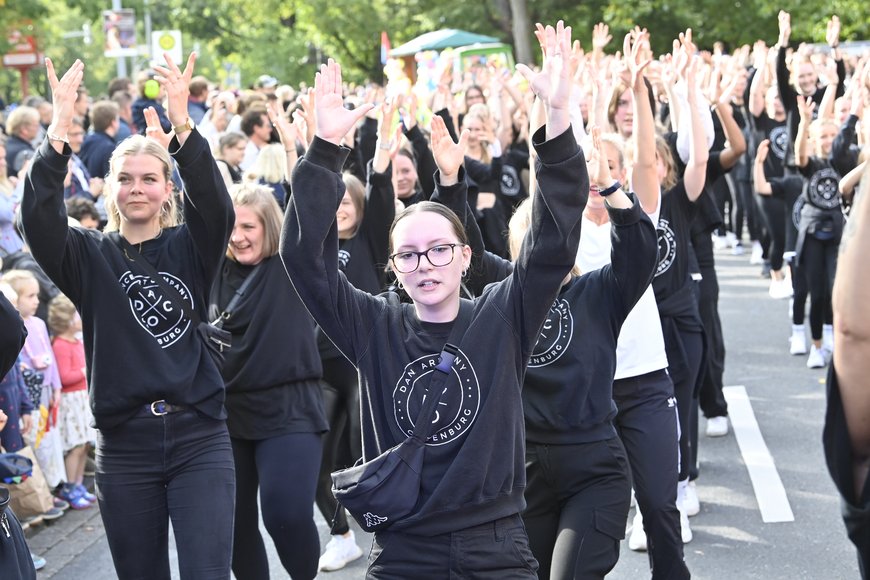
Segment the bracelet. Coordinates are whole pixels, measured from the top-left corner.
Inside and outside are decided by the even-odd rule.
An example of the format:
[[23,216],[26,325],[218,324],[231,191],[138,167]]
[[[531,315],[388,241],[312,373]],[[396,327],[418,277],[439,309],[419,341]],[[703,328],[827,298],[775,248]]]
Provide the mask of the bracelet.
[[599,196],[606,197],[614,193],[622,187],[622,185],[619,181],[615,181],[613,185],[603,190],[599,190]]
[[69,141],[67,137],[62,137],[58,136],[53,133],[47,133],[47,138],[51,141],[58,141],[66,144],[69,145]]
[[383,142],[379,140],[378,143],[378,147],[379,149],[388,151],[391,150],[394,145],[393,140],[390,140],[386,142]]

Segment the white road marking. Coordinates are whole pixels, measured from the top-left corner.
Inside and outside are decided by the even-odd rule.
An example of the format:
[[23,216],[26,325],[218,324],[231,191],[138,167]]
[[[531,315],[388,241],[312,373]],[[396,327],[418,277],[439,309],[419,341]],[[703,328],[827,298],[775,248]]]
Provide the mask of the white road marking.
[[760,430],[745,387],[741,386],[723,387],[723,393],[727,402],[729,418],[752,483],[762,518],[765,523],[791,522],[795,519],[786,492],[771,455]]

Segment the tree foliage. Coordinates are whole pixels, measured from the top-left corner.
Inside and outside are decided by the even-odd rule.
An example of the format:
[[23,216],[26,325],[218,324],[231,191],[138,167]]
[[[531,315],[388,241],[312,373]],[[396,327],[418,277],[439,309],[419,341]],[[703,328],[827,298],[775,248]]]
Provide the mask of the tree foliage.
[[[198,71],[217,81],[226,81],[230,68],[240,68],[242,85],[251,85],[259,74],[270,74],[293,84],[310,80],[320,59],[330,55],[342,63],[349,79],[358,81],[379,76],[379,41],[381,31],[387,31],[394,47],[424,32],[449,27],[495,36],[506,42],[515,43],[510,0],[331,0],[325,3],[308,0],[160,0],[125,0],[124,5],[136,11],[140,43],[147,44],[143,23],[146,4],[150,11],[153,30],[182,29],[185,52],[195,48],[200,52]],[[792,12],[794,40],[823,42],[826,20],[834,13],[841,15],[844,39],[870,39],[870,4],[865,0],[841,0],[775,3],[770,0],[639,0],[632,2],[612,0],[525,0],[530,22],[516,28],[525,30],[534,47],[532,22],[552,22],[560,17],[575,28],[575,36],[589,50],[592,26],[600,20],[609,24],[615,40],[609,49],[618,51],[622,35],[636,23],[651,30],[654,51],[669,51],[671,38],[690,26],[700,47],[710,49],[715,41],[723,41],[728,49],[762,38],[772,45],[777,35],[777,12],[781,7]],[[87,66],[86,83],[96,95],[115,74],[115,60],[102,57],[101,13],[110,5],[106,0],[68,0],[64,4],[45,0],[2,0],[3,28],[31,27],[43,51],[63,65],[83,57]],[[5,68],[0,74],[0,95],[18,98],[16,73]],[[81,37],[63,36],[79,30],[87,23],[93,32],[93,43],[86,45]],[[147,66],[145,57],[135,60],[133,70]],[[38,87],[44,71],[33,75],[33,85]]]

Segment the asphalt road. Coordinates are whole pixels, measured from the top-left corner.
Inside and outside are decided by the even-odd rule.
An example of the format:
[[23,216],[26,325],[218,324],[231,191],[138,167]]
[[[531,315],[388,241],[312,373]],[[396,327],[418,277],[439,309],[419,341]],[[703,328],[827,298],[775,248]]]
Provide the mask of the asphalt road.
[[[757,465],[757,456],[744,459],[734,434],[715,439],[705,438],[702,418],[700,448],[701,476],[697,483],[702,512],[691,520],[695,539],[685,546],[687,563],[695,579],[727,580],[778,579],[844,580],[859,577],[855,555],[839,517],[839,499],[824,466],[821,437],[824,409],[824,370],[808,370],[804,358],[788,355],[788,301],[775,301],[767,296],[767,283],[758,277],[759,267],[749,265],[747,256],[733,257],[726,251],[717,254],[721,290],[720,305],[727,350],[725,385],[745,385],[758,427],[773,460],[794,518],[791,522],[764,523],[746,464]],[[94,511],[72,513],[30,537],[31,549],[50,560],[39,578],[107,580],[115,578],[98,514]],[[624,541],[620,561],[608,579],[633,580],[649,577],[647,555],[630,551]],[[364,557],[341,571],[321,574],[319,578],[332,580],[359,579],[365,575]],[[268,539],[272,578],[287,578]],[[318,519],[322,546],[329,539],[326,524]],[[366,553],[371,542],[367,537],[357,536]]]

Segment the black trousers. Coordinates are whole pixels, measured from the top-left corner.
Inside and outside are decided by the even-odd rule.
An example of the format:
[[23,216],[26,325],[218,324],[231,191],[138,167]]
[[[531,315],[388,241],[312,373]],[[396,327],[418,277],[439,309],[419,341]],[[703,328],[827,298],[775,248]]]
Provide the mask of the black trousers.
[[698,402],[706,418],[727,416],[727,405],[723,392],[723,378],[726,353],[721,321],[718,310],[719,286],[715,268],[712,264],[710,267],[701,266],[702,279],[699,283],[699,290],[698,299],[700,316],[703,323],[707,347],[705,362],[701,371],[702,379]]
[[832,307],[832,293],[838,257],[839,240],[820,241],[807,233],[801,253],[801,266],[804,272],[810,296],[810,319],[811,335],[813,340],[822,340],[823,326],[826,322],[830,323]]
[[687,579],[691,577],[685,564],[676,499],[679,468],[678,443],[678,418],[673,384],[665,369],[614,381],[613,396],[618,408],[615,424],[628,456],[637,503],[642,513],[649,546],[649,557],[653,579]]
[[537,563],[532,555],[522,520],[518,514],[459,531],[433,536],[421,536],[397,531],[392,531],[375,532],[366,580],[537,580]]
[[624,446],[618,436],[608,440],[572,445],[546,445],[527,442],[526,461],[527,485],[525,495],[527,506],[523,516],[532,551],[539,564],[538,577],[543,580],[602,579],[616,565],[630,507],[630,471]]
[[316,575],[320,552],[319,537],[313,514],[313,503],[322,450],[320,433],[289,433],[266,439],[256,440],[231,439],[236,470],[237,492],[232,568],[237,580],[261,580],[269,577],[269,565],[265,545],[259,529],[259,513],[272,540],[283,566],[293,580],[312,580]]
[[345,534],[350,530],[345,509],[338,509],[338,503],[333,494],[330,474],[334,471],[351,466],[357,458],[361,456],[361,438],[358,375],[354,366],[343,357],[323,359],[323,396],[326,415],[331,429],[323,436],[323,450],[315,498],[317,506],[327,523],[332,523],[332,534]]
[[767,195],[758,195],[759,204],[764,214],[770,237],[770,245],[769,256],[772,270],[778,271],[782,269],[783,265],[783,254],[785,250],[787,221],[792,219],[786,203],[783,199]]

